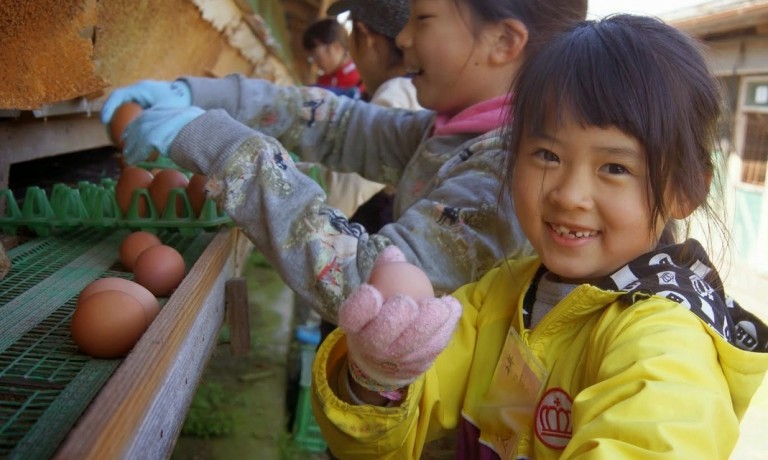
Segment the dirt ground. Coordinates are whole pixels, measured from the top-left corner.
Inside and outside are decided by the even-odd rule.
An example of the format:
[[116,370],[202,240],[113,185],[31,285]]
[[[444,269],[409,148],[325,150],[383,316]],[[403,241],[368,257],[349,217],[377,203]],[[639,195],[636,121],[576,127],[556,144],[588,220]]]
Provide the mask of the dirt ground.
[[259,259],[258,253],[253,253],[245,272],[249,293],[251,337],[251,353],[245,357],[234,357],[229,350],[227,329],[223,330],[218,344],[204,374],[186,421],[184,431],[178,440],[171,458],[175,460],[220,460],[257,458],[261,460],[322,459],[326,456],[300,450],[291,437],[288,428],[295,391],[299,371],[298,345],[291,340],[293,328],[293,294],[283,283],[275,272]]

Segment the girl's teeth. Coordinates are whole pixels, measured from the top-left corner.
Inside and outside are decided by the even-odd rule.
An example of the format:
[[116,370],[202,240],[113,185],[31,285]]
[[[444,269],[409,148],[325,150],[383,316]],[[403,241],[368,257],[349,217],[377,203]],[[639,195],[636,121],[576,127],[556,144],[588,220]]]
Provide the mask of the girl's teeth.
[[595,231],[579,231],[571,232],[568,228],[561,225],[553,225],[553,228],[559,235],[574,238],[583,238],[593,236],[598,233]]

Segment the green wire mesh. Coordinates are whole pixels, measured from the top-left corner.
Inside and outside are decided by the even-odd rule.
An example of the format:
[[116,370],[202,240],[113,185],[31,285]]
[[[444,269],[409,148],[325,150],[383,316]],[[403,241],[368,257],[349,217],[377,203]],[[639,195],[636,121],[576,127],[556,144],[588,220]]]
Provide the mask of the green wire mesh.
[[[118,359],[95,359],[79,352],[70,335],[70,321],[79,292],[93,280],[104,277],[118,277],[132,279],[132,274],[124,271],[118,261],[118,245],[130,231],[123,229],[81,228],[31,240],[7,252],[12,260],[12,269],[0,283],[0,458],[19,459],[41,459],[50,458],[75,422],[122,361]],[[157,234],[164,243],[177,249],[183,256],[187,267],[191,267],[215,235],[207,232],[190,235],[169,231],[161,231]],[[160,297],[161,306],[167,300]]]

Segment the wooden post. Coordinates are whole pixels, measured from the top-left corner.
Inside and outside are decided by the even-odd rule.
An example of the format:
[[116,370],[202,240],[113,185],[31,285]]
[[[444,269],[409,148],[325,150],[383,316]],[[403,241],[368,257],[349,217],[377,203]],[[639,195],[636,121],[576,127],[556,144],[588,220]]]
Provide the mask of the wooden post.
[[250,350],[250,336],[249,309],[247,285],[245,278],[237,277],[228,280],[225,285],[225,300],[226,316],[230,331],[230,347],[231,351],[234,356],[244,356],[248,354]]
[[324,18],[326,16],[326,12],[331,3],[332,3],[331,0],[321,0],[321,1],[318,8],[318,13],[317,15],[318,19]]

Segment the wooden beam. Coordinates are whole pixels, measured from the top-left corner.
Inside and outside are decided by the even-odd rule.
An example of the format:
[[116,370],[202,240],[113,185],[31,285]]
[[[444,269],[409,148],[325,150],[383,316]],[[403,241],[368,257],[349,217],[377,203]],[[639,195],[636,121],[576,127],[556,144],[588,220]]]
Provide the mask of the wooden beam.
[[5,122],[0,121],[0,157],[10,163],[14,163],[106,146],[111,144],[106,129],[97,116],[88,117],[84,116],[72,118],[66,117],[17,122],[13,121]]
[[76,117],[56,117],[48,119],[38,119],[27,121],[0,121],[0,189],[7,188],[9,181],[9,169],[12,164],[32,160],[111,145],[106,129],[97,116],[78,116]]
[[238,276],[227,281],[225,285],[226,303],[225,301],[227,322],[229,327],[230,337],[230,350],[234,356],[246,356],[250,351],[250,331],[249,310],[248,293],[246,279]]
[[328,8],[332,2],[331,0],[321,0],[318,8],[317,17],[319,19],[325,17],[326,17],[326,13]]

